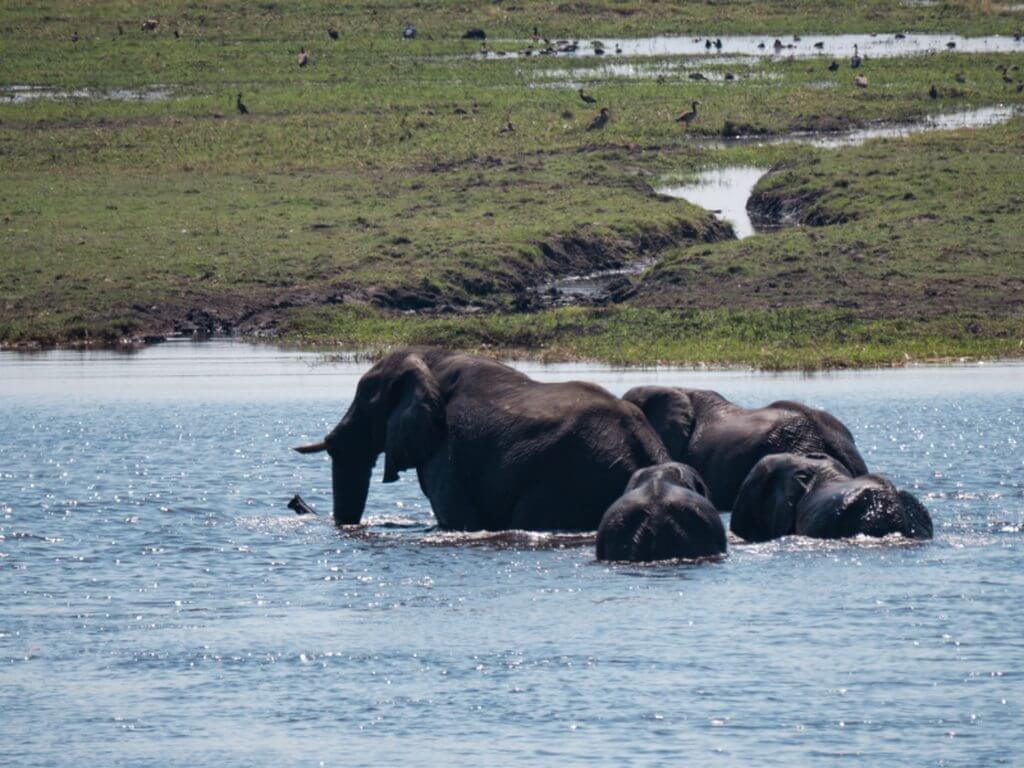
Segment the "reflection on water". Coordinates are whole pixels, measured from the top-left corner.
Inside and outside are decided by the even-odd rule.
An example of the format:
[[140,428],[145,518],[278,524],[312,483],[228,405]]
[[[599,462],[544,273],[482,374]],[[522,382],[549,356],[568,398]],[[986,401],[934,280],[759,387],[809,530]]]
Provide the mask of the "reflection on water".
[[[931,509],[938,533],[933,543],[779,541],[751,546],[733,541],[728,559],[714,564],[643,568],[597,564],[590,543],[532,534],[463,535],[438,532],[413,474],[371,488],[365,527],[338,532],[331,524],[327,459],[297,456],[288,447],[324,433],[342,412],[366,363],[326,363],[321,355],[233,344],[180,342],[125,355],[67,352],[0,356],[0,674],[4,719],[0,764],[19,766],[141,764],[179,765],[586,764],[712,764],[785,766],[833,761],[840,754],[866,765],[919,765],[922,759],[950,765],[992,765],[1022,751],[1020,670],[1024,660],[1017,619],[1024,609],[1024,366],[996,365],[855,372],[810,376],[659,368],[620,370],[589,364],[524,367],[539,379],[594,379],[618,394],[640,382],[710,387],[749,405],[790,397],[828,408],[849,424],[868,462],[918,494]],[[319,510],[319,517],[297,517],[284,506],[297,491]]]
[[681,198],[713,212],[717,217],[730,223],[737,238],[743,239],[754,234],[755,229],[746,209],[746,204],[758,180],[766,173],[767,169],[743,166],[707,170],[698,174],[692,182],[684,185],[660,187],[657,191],[662,194],[677,198]]

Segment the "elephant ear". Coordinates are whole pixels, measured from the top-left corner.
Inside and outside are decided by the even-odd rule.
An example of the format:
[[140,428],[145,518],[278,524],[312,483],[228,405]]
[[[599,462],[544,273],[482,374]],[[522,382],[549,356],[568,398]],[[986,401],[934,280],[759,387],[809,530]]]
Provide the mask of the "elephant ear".
[[793,466],[789,456],[776,454],[765,457],[755,465],[741,486],[733,505],[730,527],[735,534],[750,542],[766,541],[794,533],[796,527],[797,509],[813,482],[813,473],[806,468]]
[[649,423],[662,440],[671,458],[676,461],[685,461],[686,452],[693,429],[694,413],[690,397],[684,392],[676,388],[653,386],[631,388],[622,398],[639,407]]
[[385,462],[383,482],[388,483],[398,480],[398,471],[415,467],[425,462],[437,448],[444,436],[444,418],[443,401],[438,383],[420,356],[410,355],[392,382],[388,394],[390,408],[386,426],[385,443]]

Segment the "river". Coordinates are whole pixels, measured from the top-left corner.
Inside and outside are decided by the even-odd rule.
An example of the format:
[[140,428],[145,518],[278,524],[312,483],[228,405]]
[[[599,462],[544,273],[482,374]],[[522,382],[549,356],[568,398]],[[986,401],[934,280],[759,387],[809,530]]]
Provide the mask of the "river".
[[[805,375],[675,369],[619,370],[597,365],[523,365],[537,379],[591,379],[618,393],[642,381],[712,388],[750,406],[785,397],[828,408],[850,426],[869,464],[915,492],[932,511],[937,535],[932,543],[779,541],[753,546],[730,540],[730,555],[718,564],[638,566],[596,564],[591,546],[542,534],[502,540],[434,532],[428,506],[409,471],[396,484],[371,486],[366,529],[341,533],[329,523],[329,477],[324,457],[299,457],[288,446],[320,437],[342,412],[366,363],[326,361],[314,354],[224,342],[173,342],[133,352],[0,353],[0,707],[4,722],[0,761],[3,765],[540,765],[1012,765],[1022,753],[1024,552],[1024,366],[995,364]],[[296,492],[321,511],[320,518],[298,518],[284,506]]]

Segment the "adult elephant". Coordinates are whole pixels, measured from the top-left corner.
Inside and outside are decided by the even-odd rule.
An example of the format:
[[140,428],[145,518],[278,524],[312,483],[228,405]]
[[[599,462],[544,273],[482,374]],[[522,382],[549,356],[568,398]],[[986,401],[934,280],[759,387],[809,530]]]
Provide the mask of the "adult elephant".
[[337,524],[358,524],[364,511],[372,469],[380,453],[384,454],[383,482],[394,482],[402,470],[416,469],[421,488],[430,501],[439,527],[466,530],[595,530],[605,509],[619,496],[636,469],[669,460],[663,444],[638,409],[597,386],[581,382],[539,383],[513,368],[485,358],[429,348],[407,348],[386,356],[362,377],[348,412],[322,442],[295,449],[303,453],[326,451],[332,459],[334,518]]
[[881,536],[899,534],[912,539],[927,539],[933,536],[932,520],[925,507],[909,492],[897,489],[889,479],[873,473],[854,477],[845,466],[833,458],[822,454],[797,455],[787,453],[769,455],[759,461],[741,487],[732,512],[730,527],[735,534],[748,541],[757,542],[788,535],[799,535],[817,538],[844,538],[858,535]]
[[624,396],[625,400],[638,406],[664,442],[672,459],[693,466],[708,484],[710,501],[721,511],[731,510],[739,487],[755,464],[766,455],[783,452],[802,453],[821,452],[836,458],[854,475],[866,474],[867,468],[848,429],[838,420],[826,412],[796,402],[777,401],[764,408],[750,409],[736,405],[715,391],[656,386],[644,386],[631,389]]
[[719,513],[706,497],[707,489],[699,475],[689,466],[674,461],[638,470],[632,477],[623,494],[604,514],[597,532],[596,555],[598,560],[645,562],[672,559],[690,559],[726,554],[726,532]]

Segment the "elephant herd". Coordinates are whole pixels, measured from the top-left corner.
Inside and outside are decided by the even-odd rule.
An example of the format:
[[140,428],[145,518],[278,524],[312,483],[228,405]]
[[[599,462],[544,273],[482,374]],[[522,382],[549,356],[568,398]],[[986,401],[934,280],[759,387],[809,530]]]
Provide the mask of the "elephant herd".
[[396,481],[401,471],[414,469],[441,528],[463,530],[597,530],[597,557],[602,560],[643,561],[714,556],[726,553],[727,537],[719,512],[731,511],[730,529],[741,539],[757,542],[789,535],[829,538],[899,534],[917,540],[933,536],[930,514],[914,496],[868,470],[848,429],[829,413],[784,400],[759,409],[740,408],[715,392],[655,386],[636,387],[619,399],[599,386],[582,382],[543,383],[497,361],[433,348],[406,348],[384,357],[360,379],[352,405],[322,442],[297,448],[300,453],[327,452],[331,458],[334,520],[339,526],[359,523],[364,510],[373,466],[384,453],[383,483]]

